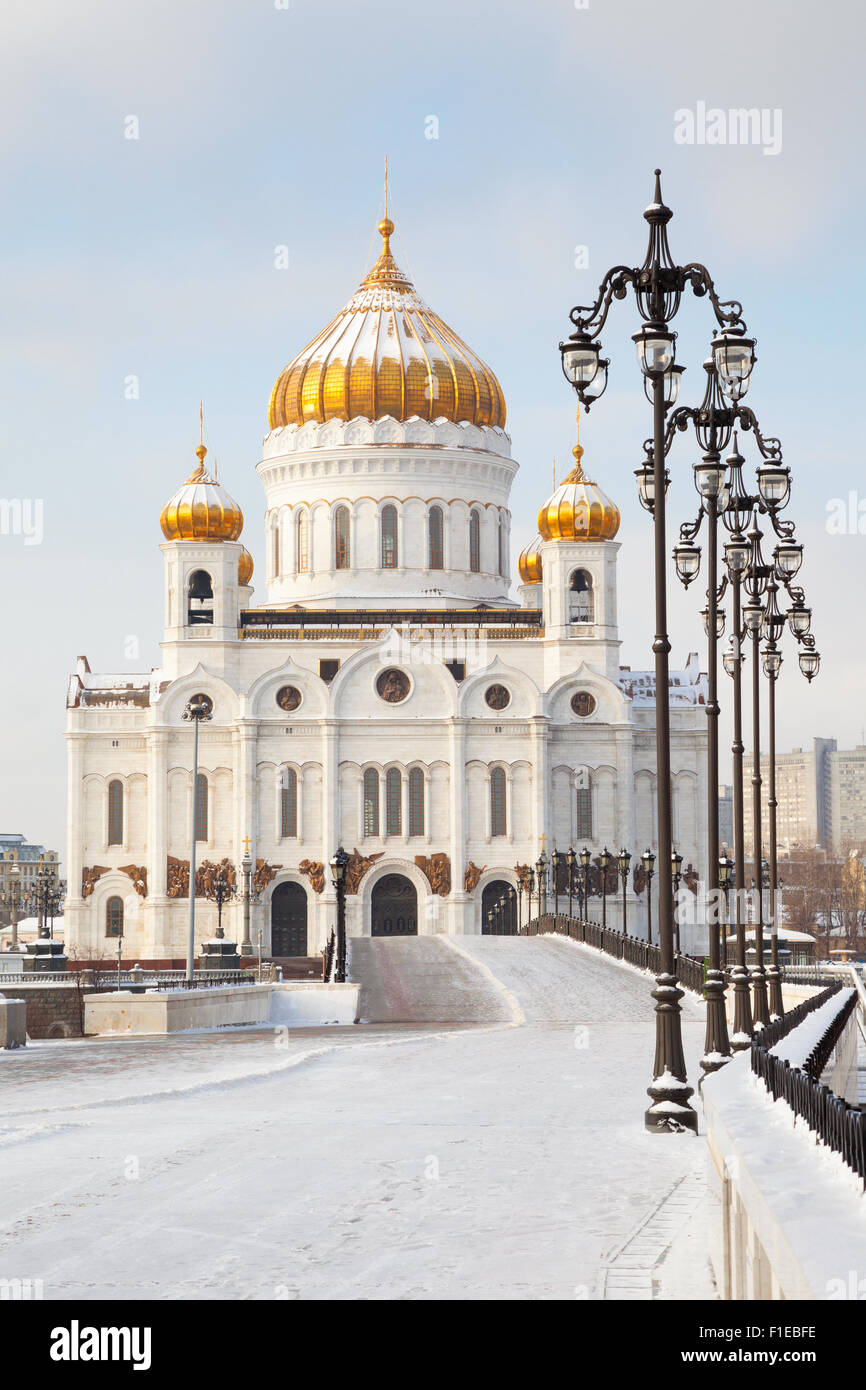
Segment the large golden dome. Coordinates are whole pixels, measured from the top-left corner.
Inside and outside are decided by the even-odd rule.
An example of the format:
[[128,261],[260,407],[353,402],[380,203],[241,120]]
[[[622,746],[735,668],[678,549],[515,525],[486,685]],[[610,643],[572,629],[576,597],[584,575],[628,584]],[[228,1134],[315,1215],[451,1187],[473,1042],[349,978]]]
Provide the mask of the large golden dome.
[[216,479],[206,470],[204,461],[208,449],[201,443],[196,452],[200,463],[184,484],[164,506],[160,518],[160,525],[167,540],[200,541],[234,541],[238,539],[243,527],[243,515],[240,507]]
[[381,254],[353,297],[327,327],[283,369],[273,389],[268,410],[270,428],[338,418],[346,421],[358,416],[373,420],[387,415],[403,421],[415,416],[430,421],[440,419],[505,428],[506,408],[503,392],[493,372],[417,295],[412,284],[395,263],[389,247],[394,224],[387,216],[378,224],[383,241]]
[[543,504],[538,514],[537,523],[542,540],[593,541],[614,539],[621,523],[619,508],[597,485],[586,478],[581,462],[584,451],[578,440],[572,452],[575,459],[575,466],[549,499]]

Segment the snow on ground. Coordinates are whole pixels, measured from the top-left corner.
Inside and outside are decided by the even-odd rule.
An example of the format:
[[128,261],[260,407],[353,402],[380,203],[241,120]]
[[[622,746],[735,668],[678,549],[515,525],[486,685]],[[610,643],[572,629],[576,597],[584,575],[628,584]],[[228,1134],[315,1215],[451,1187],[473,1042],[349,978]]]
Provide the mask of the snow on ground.
[[[169,1038],[47,1042],[2,1056],[3,1119],[0,1125],[0,1278],[40,1277],[48,1298],[203,1298],[538,1299],[599,1297],[609,1265],[667,1198],[676,1207],[681,1180],[700,1181],[704,1143],[690,1135],[648,1136],[642,1125],[652,1067],[654,1024],[647,979],[593,955],[541,939],[461,938],[438,945],[456,962],[457,993],[437,966],[438,951],[416,956],[431,989],[443,989],[442,1013],[460,996],[490,1021],[475,1023],[387,1022],[351,1028],[249,1029]],[[665,1263],[684,1284],[683,1248],[692,1297],[711,1297],[703,1233],[691,1224],[656,1272],[656,1292],[667,1297]],[[684,1038],[692,1084],[696,1084],[704,1031],[700,1007],[684,999]],[[417,998],[410,959],[380,999]]]

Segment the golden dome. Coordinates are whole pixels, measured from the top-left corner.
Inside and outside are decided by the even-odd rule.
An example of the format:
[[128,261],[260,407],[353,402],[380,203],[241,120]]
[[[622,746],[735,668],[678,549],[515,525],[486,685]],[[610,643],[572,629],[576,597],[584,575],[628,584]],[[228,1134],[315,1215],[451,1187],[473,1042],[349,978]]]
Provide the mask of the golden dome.
[[238,582],[240,586],[247,586],[251,581],[254,570],[254,563],[253,558],[249,551],[244,547],[238,559]]
[[166,540],[177,540],[205,542],[238,540],[243,526],[243,515],[241,509],[214,476],[210,475],[203,463],[208,450],[201,442],[196,452],[200,463],[186,482],[164,506],[160,518],[160,524]]
[[581,461],[584,451],[578,441],[572,452],[576,465],[539,511],[537,522],[542,540],[593,541],[614,539],[621,523],[619,508],[597,485],[586,478]]
[[519,575],[524,584],[533,584],[541,582],[543,576],[540,549],[543,542],[543,538],[539,533],[534,539],[520,554],[518,560],[518,569]]
[[384,239],[381,254],[353,297],[324,330],[311,341],[282,371],[273,389],[268,412],[270,428],[336,418],[346,421],[358,416],[373,420],[388,415],[402,421],[417,416],[429,421],[442,418],[504,428],[506,415],[504,395],[494,372],[417,296],[412,283],[396,265],[389,247],[395,224],[386,215],[377,228]]

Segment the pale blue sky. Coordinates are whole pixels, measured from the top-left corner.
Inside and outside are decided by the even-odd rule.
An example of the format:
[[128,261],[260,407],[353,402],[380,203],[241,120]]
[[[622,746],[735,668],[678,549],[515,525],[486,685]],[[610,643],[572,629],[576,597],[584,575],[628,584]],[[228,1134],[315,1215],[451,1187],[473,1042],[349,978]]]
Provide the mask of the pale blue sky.
[[[159,508],[190,469],[202,397],[211,452],[247,516],[244,538],[261,568],[263,495],[256,473],[269,390],[281,367],[342,305],[375,255],[384,152],[389,153],[396,254],[430,304],[495,368],[505,390],[514,454],[522,468],[512,496],[517,544],[531,537],[556,456],[565,466],[573,440],[574,397],[561,376],[556,349],[573,303],[590,301],[607,265],[642,260],[653,166],[661,165],[675,257],[707,263],[723,296],[741,299],[760,354],[750,401],[768,432],[781,435],[796,478],[792,514],[808,547],[804,574],[824,662],[821,679],[808,689],[789,659],[780,682],[780,748],[826,735],[848,745],[862,739],[864,537],[826,535],[826,502],[862,485],[863,9],[837,0],[816,7],[770,0],[698,6],[685,0],[592,0],[580,10],[569,0],[436,0],[436,4],[289,0],[289,8],[230,0],[61,4],[8,6],[0,65],[3,275],[0,305],[2,497],[44,498],[45,536],[40,547],[0,535],[5,619],[0,828],[64,847],[64,691],[78,652],[97,670],[148,669],[159,661],[162,597]],[[604,342],[613,360],[610,389],[582,429],[587,468],[623,509],[620,598],[624,663],[651,664],[650,530],[632,482],[650,420],[630,342],[637,314],[629,301],[615,306]],[[768,156],[758,147],[676,145],[674,113],[697,105],[781,109],[782,152]],[[678,318],[685,401],[693,402],[712,323],[706,302],[690,300]],[[701,641],[696,590],[671,593],[671,632],[676,663]],[[684,437],[672,459],[671,518],[678,521],[695,510],[689,471],[695,453]],[[289,245],[290,269],[274,270],[274,246]],[[124,378],[140,377],[140,400],[124,400]],[[574,246],[589,247],[589,270],[574,269]],[[140,639],[139,660],[123,660],[128,635]],[[123,138],[127,115],[141,123],[137,142]],[[439,119],[439,139],[425,139],[426,117]]]

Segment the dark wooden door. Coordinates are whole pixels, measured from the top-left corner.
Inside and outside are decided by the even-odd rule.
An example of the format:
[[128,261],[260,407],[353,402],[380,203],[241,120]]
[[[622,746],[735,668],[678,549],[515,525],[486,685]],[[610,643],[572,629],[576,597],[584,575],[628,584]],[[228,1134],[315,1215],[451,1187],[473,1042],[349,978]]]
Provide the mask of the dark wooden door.
[[401,875],[387,875],[374,886],[372,897],[372,912],[371,931],[373,936],[394,936],[417,935],[417,893],[411,882]]
[[286,882],[277,886],[271,898],[271,956],[276,957],[294,957],[307,955],[307,895],[302,886],[296,883]]

